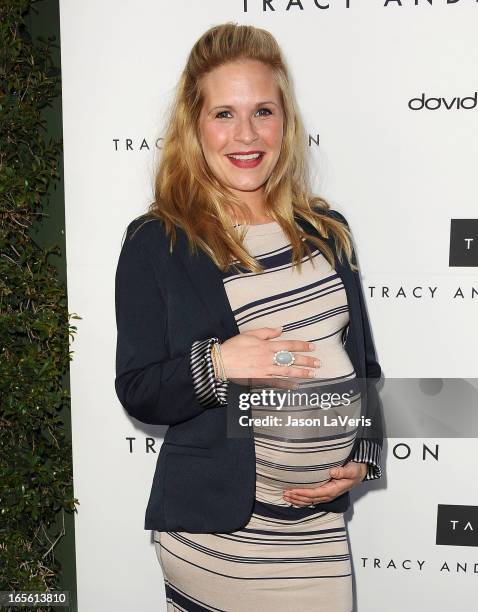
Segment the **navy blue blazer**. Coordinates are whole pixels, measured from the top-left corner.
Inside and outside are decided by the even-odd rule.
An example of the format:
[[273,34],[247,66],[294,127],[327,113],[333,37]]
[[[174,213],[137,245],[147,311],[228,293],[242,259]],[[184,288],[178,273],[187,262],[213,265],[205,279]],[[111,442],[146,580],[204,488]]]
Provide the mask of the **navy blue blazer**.
[[[186,234],[177,227],[177,241],[172,252],[161,221],[146,213],[129,224],[118,262],[115,281],[117,340],[115,389],[119,400],[129,415],[144,423],[168,426],[158,457],[143,528],[161,531],[185,531],[193,533],[222,532],[237,530],[246,525],[253,511],[255,494],[255,453],[252,429],[241,437],[229,435],[227,419],[238,410],[239,394],[244,392],[244,386],[228,382],[227,411],[224,406],[204,407],[196,397],[190,365],[191,346],[194,341],[215,337],[223,341],[239,333],[227,296],[220,271],[211,259],[201,250],[194,256],[190,254]],[[361,438],[367,437],[382,445],[383,438],[380,405],[376,384],[382,373],[376,357],[359,274],[351,270],[345,258],[343,265],[335,257],[335,268],[343,282],[348,301],[350,323],[345,348],[355,369],[357,379],[363,381],[362,395],[363,415],[372,419],[372,427],[359,426],[355,443],[347,460],[352,458]],[[343,512],[351,505],[348,492],[328,503],[316,504],[316,510]],[[296,216],[296,220],[307,233],[317,235],[316,229]],[[341,213],[329,210],[327,214],[346,222]],[[327,241],[335,254],[334,240],[330,236]]]

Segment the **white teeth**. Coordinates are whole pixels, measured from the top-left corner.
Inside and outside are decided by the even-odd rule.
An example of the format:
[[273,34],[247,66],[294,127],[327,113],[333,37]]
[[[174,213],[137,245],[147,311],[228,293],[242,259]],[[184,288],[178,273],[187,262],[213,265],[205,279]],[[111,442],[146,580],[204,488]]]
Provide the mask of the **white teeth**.
[[240,160],[248,160],[257,159],[259,158],[261,154],[260,153],[257,153],[253,154],[239,155],[231,154],[227,156]]

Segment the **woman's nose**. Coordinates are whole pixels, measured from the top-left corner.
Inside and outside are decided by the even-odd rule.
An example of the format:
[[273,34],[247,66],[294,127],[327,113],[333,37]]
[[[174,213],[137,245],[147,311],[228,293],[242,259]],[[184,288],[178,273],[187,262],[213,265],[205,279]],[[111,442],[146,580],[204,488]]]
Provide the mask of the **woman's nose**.
[[245,119],[241,119],[237,122],[235,134],[235,139],[242,142],[247,143],[251,143],[255,141],[258,136],[253,123],[250,118]]

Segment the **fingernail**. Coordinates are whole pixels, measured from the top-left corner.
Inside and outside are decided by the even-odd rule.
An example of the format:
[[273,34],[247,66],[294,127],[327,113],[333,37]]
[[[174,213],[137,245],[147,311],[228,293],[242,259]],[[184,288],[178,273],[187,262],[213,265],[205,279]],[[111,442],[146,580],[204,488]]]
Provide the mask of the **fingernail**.
[[320,367],[321,363],[319,359],[314,359],[314,366]]
[[309,348],[310,350],[314,350],[315,348],[315,344],[313,343],[309,343]]

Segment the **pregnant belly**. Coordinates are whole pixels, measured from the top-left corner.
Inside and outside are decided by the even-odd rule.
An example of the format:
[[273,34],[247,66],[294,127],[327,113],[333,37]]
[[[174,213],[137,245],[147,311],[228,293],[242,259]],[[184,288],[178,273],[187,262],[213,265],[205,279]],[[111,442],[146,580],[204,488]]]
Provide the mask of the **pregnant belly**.
[[266,439],[262,437],[255,438],[256,460],[256,497],[259,501],[287,506],[289,504],[283,500],[282,495],[286,488],[315,488],[330,481],[329,469],[343,465],[350,453],[355,439],[355,432],[351,432],[342,436],[327,440],[312,440],[301,442]]
[[350,403],[323,409],[316,406],[285,406],[280,409],[262,406],[252,408],[251,413],[256,455],[256,497],[259,501],[286,506],[290,505],[282,499],[284,489],[293,487],[302,488],[316,488],[330,480],[329,470],[344,464],[352,449],[361,417],[361,406],[360,395],[356,394]]

